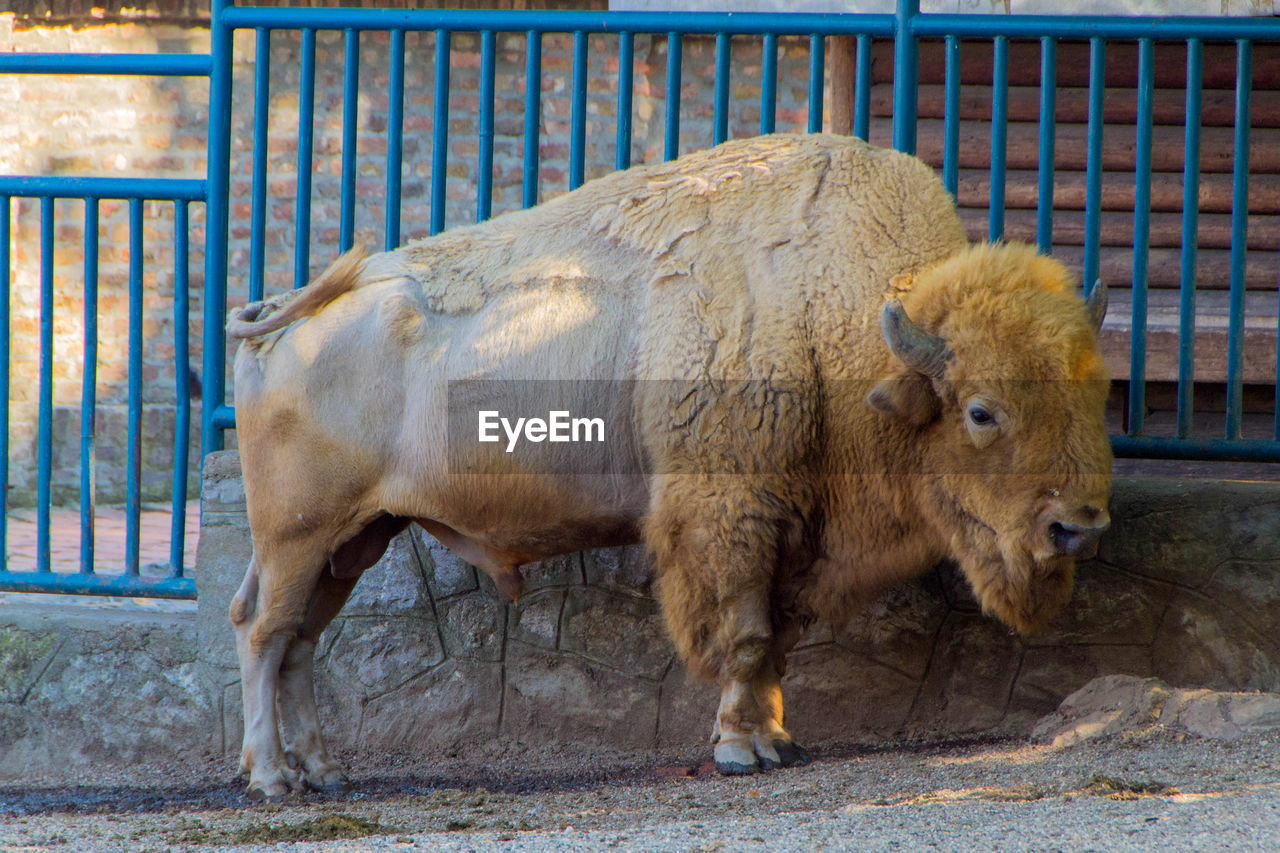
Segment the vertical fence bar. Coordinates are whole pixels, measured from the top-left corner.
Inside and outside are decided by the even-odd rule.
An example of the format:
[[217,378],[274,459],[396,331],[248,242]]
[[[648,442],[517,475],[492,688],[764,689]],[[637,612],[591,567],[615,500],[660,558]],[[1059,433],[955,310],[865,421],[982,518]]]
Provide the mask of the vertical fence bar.
[[945,40],[944,53],[945,58],[944,109],[944,134],[943,179],[945,188],[954,197],[958,190],[958,156],[960,109],[960,42],[957,36],[947,36]]
[[356,129],[358,100],[359,44],[359,31],[349,28],[344,31],[343,111],[340,192],[339,250],[344,252],[352,247],[354,240]]
[[386,197],[384,211],[384,250],[391,251],[400,245],[403,154],[403,113],[404,91],[405,35],[404,30],[396,29],[390,32],[389,84],[390,88],[388,107],[388,145],[386,165]]
[[1179,354],[1176,434],[1178,438],[1189,438],[1193,427],[1194,401],[1194,368],[1196,289],[1196,268],[1198,249],[1198,208],[1199,204],[1201,116],[1202,106],[1202,41],[1194,38],[1187,41],[1185,111],[1184,180],[1182,203],[1182,234],[1179,305]]
[[490,219],[492,203],[494,124],[495,66],[496,37],[494,30],[484,30],[481,34],[481,51],[480,110],[478,130],[479,154],[477,190],[477,223]]
[[128,302],[129,310],[128,329],[126,513],[126,575],[138,577],[140,568],[141,454],[142,430],[143,310],[143,201],[133,197],[129,202],[129,257]]
[[619,34],[619,59],[617,105],[617,124],[615,150],[615,166],[618,170],[629,168],[631,160],[634,54],[634,34],[628,31]]
[[1245,270],[1247,246],[1250,109],[1252,67],[1252,42],[1246,39],[1238,39],[1237,45],[1236,91],[1235,96],[1235,123],[1233,143],[1233,167],[1230,266],[1230,280],[1227,379],[1226,438],[1239,439],[1242,433],[1243,361]]
[[448,128],[448,105],[450,62],[450,31],[443,29],[435,29],[435,42],[431,187],[430,234],[435,235],[445,228]]
[[[918,99],[918,47],[913,30],[913,18],[919,14],[919,0],[897,0],[895,19],[895,37],[893,91],[893,125],[892,138],[893,148],[909,154],[915,154]],[[860,44],[859,61],[862,53]]]
[[728,138],[729,88],[731,51],[731,37],[726,33],[717,33],[716,38],[712,144],[719,145]]
[[870,35],[858,34],[856,42],[856,63],[853,131],[855,136],[865,141],[869,139],[869,110],[871,75],[871,53],[872,41]]
[[301,63],[299,87],[299,122],[296,165],[295,240],[294,288],[303,287],[309,280],[311,173],[313,157],[313,133],[316,37],[314,29],[305,28],[301,34]]
[[808,93],[809,111],[807,129],[809,133],[820,133],[823,128],[823,101],[825,70],[825,37],[814,33],[810,36],[809,89]]
[[179,200],[175,204],[174,245],[174,307],[175,397],[174,473],[172,483],[170,549],[170,577],[179,578],[184,575],[187,489],[187,475],[189,460],[190,418],[191,409],[189,379],[190,372],[189,319],[189,287],[188,202]]
[[[11,233],[11,196],[0,194],[0,333],[3,337],[3,342],[0,346],[0,400],[8,401],[10,386],[11,317],[10,313],[11,267],[10,247]],[[0,565],[7,567],[8,558],[7,543],[7,497],[9,481],[9,407],[7,403],[0,405]]]
[[680,108],[681,94],[682,39],[680,33],[672,32],[668,34],[668,56],[666,80],[666,103],[664,153],[664,160],[672,160],[679,156]]
[[37,571],[51,572],[51,547],[50,543],[53,397],[54,289],[54,199],[50,197],[41,197],[41,236],[39,357],[37,449]]
[[201,448],[202,456],[223,447],[223,429],[215,421],[215,414],[225,403],[226,340],[224,332],[226,309],[226,298],[231,110],[232,32],[222,18],[228,0],[211,0],[211,65],[208,130],[206,206],[206,229],[203,328],[203,382]]
[[1100,231],[1102,147],[1104,122],[1103,109],[1105,90],[1105,41],[1097,37],[1090,39],[1090,68],[1089,77],[1085,219],[1084,280],[1083,284],[1086,294],[1090,293],[1099,276],[1100,259],[1099,255]]
[[1005,191],[1007,160],[1008,67],[1009,57],[1008,37],[998,36],[994,40],[994,49],[992,105],[991,152],[990,158],[989,239],[995,241],[1003,238],[1005,206]]
[[99,201],[94,198],[85,198],[84,241],[83,356],[80,434],[80,573],[93,574],[95,548],[94,537],[96,502],[96,378],[98,339],[97,320],[98,296]]
[[269,94],[270,56],[270,31],[264,28],[257,28],[256,35],[251,187],[249,301],[258,301],[263,298],[265,267],[265,230],[267,181]]
[[1052,250],[1056,121],[1056,38],[1041,38],[1041,54],[1039,152],[1038,192],[1037,207],[1037,248],[1043,254],[1050,254]]
[[574,31],[573,41],[571,108],[571,126],[569,164],[569,190],[575,189],[583,183],[585,175],[585,126],[587,71],[587,53],[588,41],[586,31]]
[[1152,138],[1154,86],[1154,45],[1150,38],[1139,40],[1139,56],[1137,116],[1135,163],[1135,194],[1133,256],[1134,279],[1132,283],[1131,344],[1128,407],[1128,435],[1135,436],[1143,433],[1145,417],[1145,384],[1148,266],[1150,211]]
[[522,207],[527,208],[537,205],[539,171],[541,68],[542,36],[539,30],[529,30],[526,34],[526,53],[524,123],[522,194]]
[[768,33],[763,36],[762,57],[760,119],[760,134],[772,134],[775,129],[778,45],[776,34]]

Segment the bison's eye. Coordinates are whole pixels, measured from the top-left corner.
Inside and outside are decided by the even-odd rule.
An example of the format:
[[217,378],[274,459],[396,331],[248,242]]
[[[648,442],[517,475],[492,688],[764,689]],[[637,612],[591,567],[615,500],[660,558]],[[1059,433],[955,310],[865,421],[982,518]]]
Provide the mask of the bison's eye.
[[968,417],[972,424],[981,427],[985,427],[995,424],[995,417],[986,409],[978,405],[971,405],[968,410]]
[[999,438],[1008,422],[998,405],[992,401],[984,398],[971,398],[965,406],[965,426],[970,439],[978,450],[987,447]]

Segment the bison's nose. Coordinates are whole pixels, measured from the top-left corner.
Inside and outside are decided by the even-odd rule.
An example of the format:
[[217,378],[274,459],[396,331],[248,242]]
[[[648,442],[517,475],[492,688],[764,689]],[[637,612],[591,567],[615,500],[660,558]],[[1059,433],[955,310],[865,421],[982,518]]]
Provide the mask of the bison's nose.
[[1053,547],[1059,555],[1086,558],[1092,557],[1096,553],[1099,540],[1104,532],[1108,529],[1110,522],[1107,512],[1100,510],[1084,513],[1092,517],[1089,524],[1059,521],[1052,522],[1048,527],[1048,536]]

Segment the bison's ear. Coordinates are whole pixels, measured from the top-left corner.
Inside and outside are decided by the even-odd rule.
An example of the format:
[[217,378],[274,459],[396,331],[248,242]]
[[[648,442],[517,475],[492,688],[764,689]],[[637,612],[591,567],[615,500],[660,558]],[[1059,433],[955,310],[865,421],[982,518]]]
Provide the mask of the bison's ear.
[[929,379],[913,371],[904,371],[899,374],[878,382],[866,397],[867,402],[873,409],[915,426],[922,426],[933,421],[939,415],[941,403]]

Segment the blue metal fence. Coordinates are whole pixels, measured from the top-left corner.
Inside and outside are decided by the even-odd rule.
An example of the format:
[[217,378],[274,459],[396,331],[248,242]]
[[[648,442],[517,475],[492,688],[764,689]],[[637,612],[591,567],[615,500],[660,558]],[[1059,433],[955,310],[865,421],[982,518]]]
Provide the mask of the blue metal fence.
[[[1244,438],[1242,427],[1251,58],[1254,43],[1280,40],[1280,20],[1262,19],[948,15],[920,14],[918,0],[899,0],[894,15],[535,12],[239,7],[213,0],[210,55],[0,55],[0,73],[121,74],[208,76],[208,173],[205,180],[0,177],[0,266],[9,271],[9,198],[42,199],[42,303],[38,513],[42,548],[36,572],[0,571],[0,589],[190,597],[195,587],[182,568],[181,510],[185,502],[187,247],[188,208],[193,203],[205,205],[202,453],[218,450],[234,420],[225,385],[233,44],[235,33],[252,34],[256,41],[247,296],[263,297],[268,198],[267,133],[272,82],[270,35],[284,31],[300,33],[294,261],[294,285],[304,284],[309,274],[317,32],[341,32],[344,56],[338,251],[352,246],[357,198],[356,144],[360,41],[367,32],[389,32],[387,138],[383,248],[395,248],[401,238],[406,32],[435,36],[429,204],[431,234],[444,229],[449,145],[451,38],[456,33],[480,34],[477,220],[492,213],[496,36],[523,36],[526,80],[541,80],[544,35],[572,36],[568,185],[575,188],[585,177],[589,37],[616,38],[616,169],[631,165],[635,36],[666,36],[664,157],[680,153],[684,38],[692,36],[715,38],[711,143],[728,139],[733,35],[761,39],[759,132],[772,132],[776,123],[779,37],[808,39],[808,130],[821,130],[827,37],[852,36],[857,43],[852,130],[867,139],[871,112],[871,39],[894,39],[892,143],[903,151],[916,151],[919,40],[942,39],[945,61],[942,177],[955,193],[959,171],[962,40],[989,40],[993,51],[988,235],[994,240],[1004,235],[1010,41],[1033,38],[1041,46],[1036,241],[1045,252],[1052,248],[1058,43],[1087,41],[1090,48],[1084,254],[1086,283],[1096,279],[1099,268],[1105,55],[1109,42],[1137,42],[1138,60],[1132,323],[1127,428],[1112,439],[1119,456],[1280,461],[1280,398],[1272,438]],[[175,444],[173,559],[169,578],[140,578],[137,553],[141,398],[140,329],[142,314],[142,200],[159,200],[175,206],[176,353],[180,417]],[[1234,43],[1237,59],[1225,426],[1219,435],[1198,434],[1193,430],[1197,228],[1203,44],[1216,41]],[[123,575],[109,577],[93,574],[94,308],[98,201],[125,198],[130,205],[129,550]],[[1186,118],[1176,430],[1152,435],[1145,421],[1148,233],[1150,228],[1154,45],[1159,40],[1186,45]],[[82,405],[81,568],[75,575],[50,571],[48,462],[51,424],[51,268],[54,198],[85,200],[85,395]],[[541,88],[531,83],[525,87],[521,200],[527,208],[539,199]],[[0,476],[7,485],[8,421],[0,422]],[[8,397],[8,346],[0,347],[0,388]],[[3,320],[8,325],[8,298],[2,298]],[[0,554],[6,527],[0,518]]]
[[[10,280],[10,198],[37,198],[40,202],[40,307],[36,497],[36,550],[34,571],[11,571],[8,565],[8,511],[0,517],[0,554],[7,555],[0,573],[0,590],[185,598],[195,597],[194,581],[185,574],[184,558],[190,404],[188,392],[188,206],[207,200],[204,180],[29,177],[0,176],[0,269],[4,269],[1,325],[9,330]],[[141,572],[142,396],[143,258],[144,201],[163,201],[174,206],[175,305],[174,312],[177,425],[175,430],[169,570],[165,577],[144,577]],[[121,574],[100,575],[95,572],[94,535],[97,500],[94,481],[97,347],[99,204],[106,199],[127,200],[129,213],[127,420],[125,559]],[[52,571],[52,516],[54,300],[55,199],[83,199],[84,211],[84,339],[80,434],[81,475],[80,480],[79,571],[72,574]],[[0,488],[9,489],[9,408],[0,406]],[[8,335],[0,352],[0,399],[9,400],[10,349]],[[155,73],[166,73],[164,64],[150,64]],[[189,63],[178,63],[171,69],[189,69]],[[35,73],[49,66],[36,62]]]

